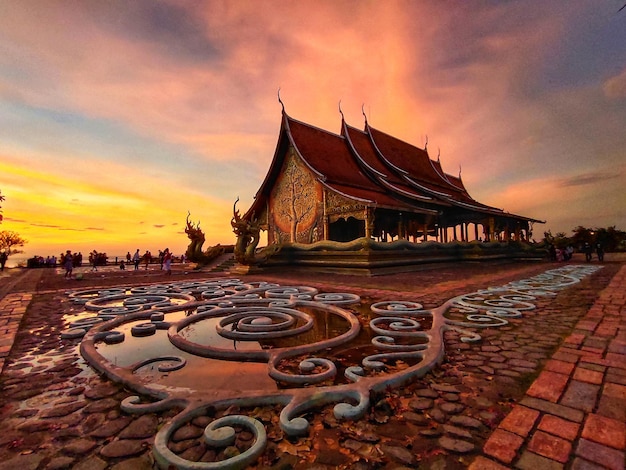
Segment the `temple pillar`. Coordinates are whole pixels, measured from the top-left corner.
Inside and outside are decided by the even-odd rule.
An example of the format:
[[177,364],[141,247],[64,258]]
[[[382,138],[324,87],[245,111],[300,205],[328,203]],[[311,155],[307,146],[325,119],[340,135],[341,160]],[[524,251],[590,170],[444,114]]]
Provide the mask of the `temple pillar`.
[[328,233],[329,235],[329,217],[325,215],[324,214],[323,221],[324,228],[323,239],[325,240],[329,240]]
[[427,241],[428,233],[428,225],[426,222],[423,226],[423,241],[425,242]]
[[453,227],[453,239],[454,241],[458,241],[457,234],[457,227],[455,224]]
[[369,239],[370,238],[372,238],[373,224],[373,220],[371,212],[371,208],[367,207],[364,214],[365,218],[365,237]]
[[476,223],[474,223],[474,232],[475,240],[477,240],[479,239],[478,224]]

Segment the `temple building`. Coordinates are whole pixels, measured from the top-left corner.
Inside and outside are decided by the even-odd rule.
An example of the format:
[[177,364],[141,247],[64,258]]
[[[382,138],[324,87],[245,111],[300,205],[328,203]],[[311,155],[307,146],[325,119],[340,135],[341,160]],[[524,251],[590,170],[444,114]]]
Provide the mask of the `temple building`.
[[272,163],[251,207],[243,218],[256,221],[267,232],[268,244],[291,242],[309,244],[324,240],[347,242],[363,237],[382,242],[403,239],[415,242],[431,240],[439,242],[480,240],[491,241],[530,240],[533,223],[542,221],[505,212],[501,209],[482,204],[470,196],[461,178],[445,173],[439,161],[430,158],[426,149],[422,149],[369,126],[366,117],[363,131],[348,125],[342,114],[340,134],[336,134],[291,118],[283,108],[280,132]]

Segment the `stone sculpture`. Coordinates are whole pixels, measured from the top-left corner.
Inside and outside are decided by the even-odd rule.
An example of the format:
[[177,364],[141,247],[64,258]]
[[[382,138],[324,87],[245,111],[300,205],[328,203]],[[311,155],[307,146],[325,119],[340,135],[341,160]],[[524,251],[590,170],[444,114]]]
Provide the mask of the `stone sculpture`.
[[202,247],[205,241],[205,235],[200,228],[200,221],[195,226],[189,219],[190,214],[188,211],[185,232],[190,240],[190,243],[186,251],[186,256],[189,261],[197,263],[200,265],[205,265],[218,256],[224,253],[224,248],[219,245],[219,244],[213,247],[209,247],[205,252],[202,251]]

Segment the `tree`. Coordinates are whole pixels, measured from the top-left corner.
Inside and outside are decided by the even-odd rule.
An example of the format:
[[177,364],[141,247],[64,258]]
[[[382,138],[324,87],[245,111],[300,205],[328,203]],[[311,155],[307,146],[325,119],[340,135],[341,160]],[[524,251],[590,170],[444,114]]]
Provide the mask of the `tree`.
[[594,233],[592,229],[584,227],[580,225],[573,229],[573,235],[571,239],[574,246],[581,247],[586,243],[593,244],[594,242]]
[[24,251],[13,247],[21,247],[28,242],[25,240],[15,232],[11,231],[0,231],[0,250],[5,250],[8,257],[12,254],[21,253]]
[[306,219],[314,214],[315,206],[314,183],[312,176],[299,166],[293,157],[287,163],[284,169],[283,178],[278,184],[279,190],[279,212],[281,216],[290,222],[290,236],[291,242],[298,242],[297,237],[299,226]]
[[[0,223],[2,222],[3,218],[1,208],[2,207],[0,204]],[[5,197],[1,194],[1,190],[0,193],[0,202],[4,201],[5,199]]]

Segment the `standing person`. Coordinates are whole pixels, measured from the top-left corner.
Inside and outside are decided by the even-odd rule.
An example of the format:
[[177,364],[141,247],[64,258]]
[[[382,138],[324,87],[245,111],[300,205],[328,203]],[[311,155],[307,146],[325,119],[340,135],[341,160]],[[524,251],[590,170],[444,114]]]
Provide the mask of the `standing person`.
[[8,258],[8,255],[4,249],[0,252],[0,271],[4,271],[5,265]]
[[171,269],[172,255],[168,248],[167,247],[163,253],[163,264],[165,268],[166,272],[167,275],[171,275]]
[[130,252],[127,252],[126,259],[126,264],[130,264],[132,258]]
[[592,248],[589,242],[585,242],[583,249],[586,259],[587,262],[590,262],[592,258]]
[[603,247],[601,243],[597,243],[596,250],[597,255],[600,262],[603,262],[604,256],[604,251]]
[[147,249],[144,255],[144,259],[146,266],[145,268],[147,271],[152,258],[151,252],[148,250]]
[[73,268],[73,261],[74,263],[73,256],[71,250],[67,250],[63,260],[64,266],[66,270],[64,277],[71,280]]
[[132,258],[134,263],[134,270],[138,270],[139,268],[139,262],[140,264],[141,257],[139,253],[139,249],[138,248]]
[[97,250],[93,250],[90,254],[90,259],[92,266],[91,272],[92,271],[97,271],[98,258],[98,254]]

